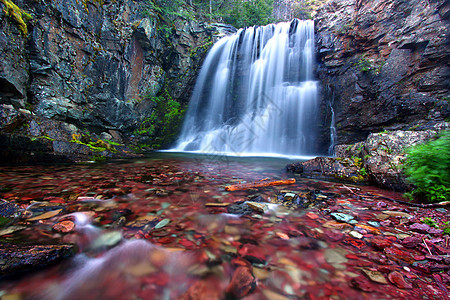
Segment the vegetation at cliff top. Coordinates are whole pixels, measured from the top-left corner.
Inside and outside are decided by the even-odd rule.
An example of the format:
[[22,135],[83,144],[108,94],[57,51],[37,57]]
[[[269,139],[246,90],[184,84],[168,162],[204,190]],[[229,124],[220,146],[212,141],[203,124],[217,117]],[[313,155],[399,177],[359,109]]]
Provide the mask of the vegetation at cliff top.
[[192,1],[176,0],[171,1],[167,0],[149,0],[150,9],[166,19],[174,17],[182,17],[188,19],[198,18],[206,18],[211,21],[217,21],[230,24],[237,28],[256,25],[265,25],[276,21],[272,18],[273,6],[274,0],[250,0],[246,1],[228,0],[211,0],[207,1],[197,0]]
[[408,177],[408,181],[415,185],[416,189],[406,195],[410,197],[416,197],[421,200],[425,200],[431,202],[437,202],[450,200],[450,131],[447,130],[437,139],[424,144],[417,145],[412,147],[407,150],[407,160],[405,166],[405,172]]

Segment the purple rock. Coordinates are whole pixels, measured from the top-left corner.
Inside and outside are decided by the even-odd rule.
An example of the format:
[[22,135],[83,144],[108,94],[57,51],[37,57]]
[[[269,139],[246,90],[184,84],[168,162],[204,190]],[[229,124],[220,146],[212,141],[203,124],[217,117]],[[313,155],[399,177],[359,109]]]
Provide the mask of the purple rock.
[[387,203],[381,201],[377,203],[377,206],[380,207],[385,208],[387,205]]
[[443,233],[443,230],[431,227],[429,231],[427,232],[430,234],[439,234]]
[[409,248],[414,248],[422,241],[417,237],[408,237],[404,239],[403,239],[401,243],[404,247]]
[[410,230],[422,233],[428,233],[431,228],[429,225],[421,223],[415,223],[409,227]]

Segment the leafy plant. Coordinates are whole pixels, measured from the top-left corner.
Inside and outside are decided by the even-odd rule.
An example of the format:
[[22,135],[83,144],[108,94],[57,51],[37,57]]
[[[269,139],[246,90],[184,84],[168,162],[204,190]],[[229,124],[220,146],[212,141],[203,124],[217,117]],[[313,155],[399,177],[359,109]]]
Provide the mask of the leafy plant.
[[369,176],[368,175],[367,171],[364,167],[359,170],[359,174],[365,177]]
[[421,222],[437,229],[439,229],[443,230],[443,233],[446,234],[450,234],[450,221],[442,222],[441,224],[437,224],[439,223],[433,219],[429,217],[425,217],[425,218],[421,220]]
[[371,61],[364,57],[361,57],[358,62],[355,63],[355,66],[362,72],[367,72],[371,71],[373,67]]
[[450,131],[445,131],[440,137],[427,143],[414,146],[407,149],[407,159],[405,165],[405,173],[409,182],[415,185],[416,189],[407,195],[411,197],[415,196],[422,200],[433,202],[445,201],[450,199]]
[[443,229],[443,233],[446,234],[450,235],[450,221],[446,221],[448,222],[444,222],[444,224],[447,226]]
[[423,223],[435,228],[439,228],[439,227],[435,220],[429,217],[427,217],[423,219],[422,222]]

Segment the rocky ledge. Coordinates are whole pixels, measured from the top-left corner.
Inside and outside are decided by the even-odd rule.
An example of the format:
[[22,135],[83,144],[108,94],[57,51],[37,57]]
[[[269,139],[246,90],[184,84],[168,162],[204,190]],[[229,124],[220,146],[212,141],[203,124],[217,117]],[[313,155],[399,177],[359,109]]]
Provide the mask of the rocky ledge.
[[320,178],[366,184],[373,184],[383,188],[403,192],[411,189],[402,170],[402,165],[405,161],[406,157],[405,151],[408,147],[425,142],[437,136],[441,131],[449,129],[450,124],[446,122],[442,122],[435,125],[433,129],[420,131],[406,131],[400,130],[375,133],[370,134],[365,141],[347,145],[346,144],[335,146],[336,157],[319,157],[305,162],[289,164],[286,170],[310,178]]
[[[163,142],[168,143],[176,134],[178,123],[161,125],[169,127],[163,132],[152,129],[152,120],[161,118],[167,107],[158,107],[157,98],[164,103],[171,101],[172,106],[179,106],[180,118],[193,88],[196,76],[207,51],[215,39],[235,29],[230,26],[208,23],[198,19],[184,17],[168,18],[153,10],[148,1],[84,1],[72,0],[63,2],[20,0],[1,0],[0,7],[0,133],[37,138],[49,138],[58,142],[53,144],[53,149],[40,149],[59,161],[58,154],[68,154],[65,160],[73,160],[74,152],[88,158],[99,153],[87,153],[89,149],[70,142],[73,134],[92,136],[85,144],[108,140],[118,144],[150,144],[160,136],[171,136]],[[12,143],[2,144],[3,152],[10,150],[3,162],[14,162],[7,160],[23,150]],[[27,155],[26,161],[32,161],[39,155]],[[47,160],[42,157],[36,161]],[[162,142],[154,143],[164,146]]]

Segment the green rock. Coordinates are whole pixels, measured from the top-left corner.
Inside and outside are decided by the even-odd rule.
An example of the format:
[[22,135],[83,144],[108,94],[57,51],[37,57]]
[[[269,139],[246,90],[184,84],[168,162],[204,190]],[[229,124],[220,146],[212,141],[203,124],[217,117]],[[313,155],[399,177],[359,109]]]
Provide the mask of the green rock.
[[163,220],[156,224],[154,228],[157,229],[159,229],[164,227],[170,223],[170,219],[163,219]]
[[106,247],[110,247],[114,246],[119,243],[122,239],[122,235],[120,232],[116,231],[111,231],[113,232],[108,232],[103,234],[92,243],[91,246],[92,249],[96,249]]
[[349,221],[353,220],[355,218],[352,216],[347,214],[339,213],[331,213],[331,216],[338,221],[342,222],[349,223]]

